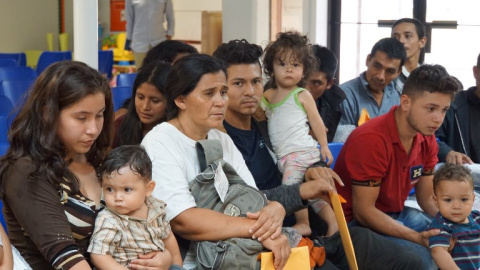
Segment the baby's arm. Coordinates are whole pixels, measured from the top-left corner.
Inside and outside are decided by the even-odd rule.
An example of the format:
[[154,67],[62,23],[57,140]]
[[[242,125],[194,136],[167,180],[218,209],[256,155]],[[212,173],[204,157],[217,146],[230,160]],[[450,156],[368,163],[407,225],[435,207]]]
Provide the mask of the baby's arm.
[[170,253],[172,257],[172,261],[173,265],[175,265],[182,266],[183,264],[182,258],[180,252],[178,244],[175,237],[171,231],[170,231],[169,235],[164,239],[162,241],[164,242],[165,248],[166,251],[170,252]]
[[436,246],[431,248],[431,254],[437,265],[439,269],[460,269],[456,264],[448,251],[448,247],[440,246]]
[[94,254],[92,252],[91,256],[91,260],[94,265],[95,265],[96,269],[100,270],[104,269],[108,270],[112,269],[113,270],[125,270],[126,268],[115,261],[112,256],[108,255]]
[[110,254],[112,254],[115,246],[118,246],[121,238],[121,229],[112,215],[107,209],[105,209],[99,213],[95,222],[95,227],[90,240],[90,244],[88,248],[92,262],[97,269],[104,269],[125,270],[126,268],[117,262]]
[[299,93],[298,97],[306,112],[309,123],[312,130],[317,140],[321,147],[321,155],[323,160],[329,165],[333,162],[333,157],[329,148],[328,149],[327,133],[326,128],[322,119],[318,111],[314,100],[312,96],[309,91],[303,91]]

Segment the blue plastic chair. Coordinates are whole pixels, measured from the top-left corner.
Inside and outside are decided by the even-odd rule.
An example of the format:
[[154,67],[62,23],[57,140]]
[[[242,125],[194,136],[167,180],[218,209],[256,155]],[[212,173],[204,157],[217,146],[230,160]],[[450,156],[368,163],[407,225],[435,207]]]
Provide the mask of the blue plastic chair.
[[8,144],[8,115],[0,115],[0,144]]
[[[0,115],[10,115],[12,112],[13,108],[13,104],[9,98],[3,95],[0,95]],[[0,91],[2,91],[1,85],[0,87]]]
[[[0,143],[0,157],[4,155],[5,155],[9,148],[9,144],[7,143]],[[3,222],[1,219],[2,213],[0,213],[0,220],[4,226],[5,226],[4,220]]]
[[17,61],[13,59],[0,59],[0,67],[18,67],[19,65]]
[[14,106],[20,106],[22,105],[29,90],[33,83],[33,81],[31,80],[26,79],[24,80],[5,80],[1,81],[0,94],[1,95],[8,97],[13,105]]
[[26,54],[22,52],[20,53],[0,53],[0,59],[11,59],[15,60],[18,64],[20,66],[26,66]]
[[33,81],[37,78],[37,74],[31,67],[27,67],[22,66],[18,67],[0,67],[0,80],[26,80]]
[[111,79],[112,77],[112,71],[114,62],[113,57],[113,51],[109,50],[100,50],[98,54],[98,69],[101,74],[106,74],[107,78]]
[[334,159],[333,163],[330,166],[330,168],[334,168],[335,162],[336,164],[337,159],[342,147],[343,147],[344,143],[336,142],[332,143],[329,143],[328,145]]
[[113,99],[114,111],[116,111],[121,108],[122,105],[125,100],[131,97],[132,91],[132,87],[130,86],[118,86],[112,88],[112,97]]
[[72,60],[72,55],[70,51],[51,51],[53,52],[46,51],[41,54],[38,61],[36,71],[38,75],[50,65],[56,62],[67,60]]
[[[7,231],[7,229],[5,220],[3,214],[3,202],[0,199],[0,210],[1,210],[0,213],[0,221],[5,231],[6,233]],[[4,154],[1,154],[2,149],[3,150],[1,146],[0,147],[0,154],[2,155]],[[7,148],[8,150],[8,147]]]
[[117,87],[120,86],[126,86],[133,87],[133,85],[137,75],[137,73],[121,73],[117,75]]

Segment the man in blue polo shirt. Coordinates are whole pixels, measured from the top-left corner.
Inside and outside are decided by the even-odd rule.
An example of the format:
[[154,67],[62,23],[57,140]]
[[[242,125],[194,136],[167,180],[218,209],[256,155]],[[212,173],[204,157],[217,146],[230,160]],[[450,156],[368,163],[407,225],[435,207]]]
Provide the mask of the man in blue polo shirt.
[[341,84],[340,87],[346,94],[346,98],[341,104],[342,112],[342,116],[340,120],[340,125],[349,125],[358,126],[358,122],[363,108],[367,110],[369,117],[373,118],[388,112],[391,107],[400,103],[400,96],[392,82],[400,73],[406,58],[406,53],[405,48],[401,42],[393,38],[385,38],[378,41],[373,47],[370,54],[367,57],[366,62],[367,70],[361,74],[356,78]]

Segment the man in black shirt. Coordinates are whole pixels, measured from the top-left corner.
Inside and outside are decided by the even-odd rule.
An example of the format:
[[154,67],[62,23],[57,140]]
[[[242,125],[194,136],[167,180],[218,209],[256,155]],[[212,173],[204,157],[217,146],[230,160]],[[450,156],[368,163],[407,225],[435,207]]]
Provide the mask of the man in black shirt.
[[480,138],[480,126],[478,120],[480,117],[480,53],[477,59],[477,65],[473,67],[473,73],[476,80],[476,86],[471,87],[467,90],[458,92],[456,96],[445,116],[442,126],[436,132],[436,136],[440,141],[438,142],[439,148],[438,157],[440,162],[444,162],[457,164],[472,163],[480,163],[480,144],[478,138]]
[[[259,60],[262,54],[262,47],[249,43],[245,40],[233,40],[219,46],[213,55],[226,63],[228,76],[227,80],[229,103],[225,117],[224,126],[227,132],[232,138],[235,144],[242,154],[260,190],[266,187],[270,188],[281,185],[281,177],[277,167],[268,136],[266,122],[263,115],[257,112],[263,93],[263,84],[261,66]],[[421,269],[421,261],[419,256],[408,250],[399,254],[399,247],[392,249],[396,244],[362,227],[349,228],[355,251],[359,269]],[[327,181],[331,182],[335,179],[341,181],[335,173],[328,168],[309,168],[306,173],[306,180],[308,174],[319,173]],[[299,191],[303,199],[307,199],[306,194],[308,181],[300,185]],[[326,246],[336,244],[331,242],[340,241],[337,234],[330,239],[325,239]],[[334,254],[327,254],[327,259],[331,258]],[[253,117],[257,113],[257,120]],[[339,267],[346,267],[340,263]]]

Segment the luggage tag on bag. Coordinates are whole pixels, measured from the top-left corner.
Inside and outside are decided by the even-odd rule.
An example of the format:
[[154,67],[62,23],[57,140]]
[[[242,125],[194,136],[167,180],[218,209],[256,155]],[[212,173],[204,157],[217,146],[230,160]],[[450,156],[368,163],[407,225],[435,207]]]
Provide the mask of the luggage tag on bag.
[[222,202],[224,202],[229,186],[229,183],[221,165],[219,165],[216,170],[215,172],[214,185],[219,196]]

